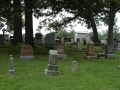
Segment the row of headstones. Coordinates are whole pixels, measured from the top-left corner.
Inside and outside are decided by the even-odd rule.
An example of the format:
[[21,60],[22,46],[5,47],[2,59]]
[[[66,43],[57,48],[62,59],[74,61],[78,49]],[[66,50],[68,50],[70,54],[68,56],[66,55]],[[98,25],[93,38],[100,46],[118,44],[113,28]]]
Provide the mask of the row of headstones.
[[[57,57],[58,55],[57,50],[50,50],[49,55],[49,62],[47,66],[47,69],[45,69],[44,74],[47,76],[55,76],[59,75],[58,65],[57,64]],[[14,76],[16,74],[13,66],[13,58],[11,54],[10,56],[10,60],[9,58],[10,66],[8,73],[8,76]],[[73,71],[77,71],[78,69],[78,62],[76,61],[72,61],[72,65],[71,70]]]

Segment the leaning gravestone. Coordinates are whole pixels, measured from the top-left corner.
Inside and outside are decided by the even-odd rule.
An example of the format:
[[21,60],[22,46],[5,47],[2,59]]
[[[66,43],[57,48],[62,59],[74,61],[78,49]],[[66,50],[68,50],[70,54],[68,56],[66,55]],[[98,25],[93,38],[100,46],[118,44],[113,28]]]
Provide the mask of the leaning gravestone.
[[8,76],[14,76],[15,74],[15,72],[13,66],[13,58],[11,54],[10,57],[9,61],[10,67],[8,72]]
[[53,49],[57,50],[58,55],[57,58],[61,58],[66,59],[67,57],[67,55],[65,53],[65,45],[62,43],[56,43],[55,46],[55,48]]
[[23,45],[21,48],[21,54],[20,59],[25,60],[33,60],[34,58],[33,53],[33,49],[31,45],[25,44],[27,45]]
[[50,50],[49,54],[50,52],[49,57],[49,63],[47,67],[47,69],[45,69],[44,74],[47,76],[57,76],[59,74],[57,62],[57,51],[55,50]]
[[86,54],[86,59],[88,60],[92,59],[96,59],[95,53],[94,50],[94,45],[93,41],[90,41],[88,44],[88,46]]

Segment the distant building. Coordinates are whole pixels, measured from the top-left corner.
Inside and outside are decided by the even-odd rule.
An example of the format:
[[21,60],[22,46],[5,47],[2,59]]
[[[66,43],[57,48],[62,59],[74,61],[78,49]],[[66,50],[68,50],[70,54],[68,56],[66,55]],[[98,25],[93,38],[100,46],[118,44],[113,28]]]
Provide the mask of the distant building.
[[87,41],[85,42],[89,42],[90,41],[90,37],[89,32],[85,31],[78,31],[80,32],[75,32],[75,44],[77,40],[77,38],[79,38],[81,42],[85,40]]

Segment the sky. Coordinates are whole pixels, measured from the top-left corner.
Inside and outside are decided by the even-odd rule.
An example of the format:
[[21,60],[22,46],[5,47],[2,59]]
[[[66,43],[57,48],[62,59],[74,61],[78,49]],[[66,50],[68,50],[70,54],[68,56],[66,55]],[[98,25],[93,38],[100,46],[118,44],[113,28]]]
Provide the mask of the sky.
[[[87,29],[85,26],[81,26],[79,23],[76,27],[73,27],[73,30],[77,31],[76,32],[85,30],[84,31],[92,32],[92,30],[91,29]],[[37,31],[36,30],[38,27],[40,19],[33,18],[33,25],[34,35]],[[98,32],[101,32],[108,29],[108,26],[101,25],[103,26],[98,27]],[[115,24],[119,25],[117,26],[120,27],[120,14],[118,12],[116,15],[117,19],[118,17],[118,22]],[[44,28],[43,30],[42,28],[41,32],[44,36],[46,33],[49,33],[49,31],[46,32]],[[70,28],[67,29],[70,30]]]
[[[83,31],[83,30],[88,32],[92,32],[92,30],[91,29],[87,29],[84,25],[82,27],[79,23],[76,27],[73,27],[73,31],[74,29],[77,33],[79,31]],[[38,28],[38,27],[40,19],[37,19],[33,17],[33,32],[35,36],[35,33],[39,32],[35,30]],[[103,25],[104,26],[100,26],[98,29],[98,32],[101,32],[108,29],[108,25],[107,27]],[[115,24],[119,25],[117,26],[120,27],[120,14],[118,12],[116,15],[117,19],[118,17],[118,22]],[[46,33],[45,29],[42,29],[41,32],[44,36],[46,34],[50,32],[48,30]],[[72,28],[67,28],[67,30],[70,30]],[[0,34],[3,34],[2,30],[1,32],[0,30]],[[22,32],[25,33],[24,29]]]

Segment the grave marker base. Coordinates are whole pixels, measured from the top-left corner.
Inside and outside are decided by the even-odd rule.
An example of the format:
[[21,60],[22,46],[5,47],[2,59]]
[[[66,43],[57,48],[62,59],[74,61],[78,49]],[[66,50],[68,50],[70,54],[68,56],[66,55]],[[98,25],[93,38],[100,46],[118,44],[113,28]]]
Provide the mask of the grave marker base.
[[67,57],[67,55],[65,54],[58,54],[57,58],[59,58],[66,59]]
[[89,60],[93,60],[96,59],[96,56],[86,56],[85,59]]
[[34,56],[20,56],[20,59],[25,60],[34,60]]
[[15,71],[13,70],[9,70],[8,72],[8,76],[15,76]]
[[114,59],[115,58],[115,54],[106,54],[106,58],[110,59]]
[[59,71],[54,71],[46,69],[45,70],[44,74],[47,76],[58,76],[59,75]]

